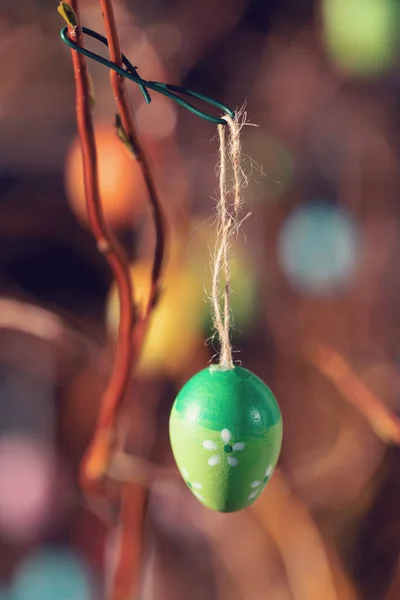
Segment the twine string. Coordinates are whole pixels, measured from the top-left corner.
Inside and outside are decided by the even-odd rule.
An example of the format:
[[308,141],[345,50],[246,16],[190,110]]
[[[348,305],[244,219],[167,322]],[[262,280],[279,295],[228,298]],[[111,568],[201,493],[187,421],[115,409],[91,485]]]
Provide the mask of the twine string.
[[[231,285],[231,274],[230,263],[232,238],[238,231],[240,226],[244,219],[240,220],[240,212],[242,201],[242,189],[245,183],[245,178],[241,166],[241,147],[240,132],[246,117],[240,122],[242,115],[240,110],[234,118],[226,114],[223,118],[228,126],[218,125],[219,143],[219,189],[217,207],[217,238],[213,265],[212,288],[212,307],[214,328],[219,338],[220,344],[219,366],[224,370],[234,369],[231,340],[231,309],[230,305]],[[228,183],[228,168],[232,168],[233,178],[233,184],[230,190]],[[223,292],[221,292],[221,282],[223,278]],[[229,203],[230,197],[233,197],[233,202]]]

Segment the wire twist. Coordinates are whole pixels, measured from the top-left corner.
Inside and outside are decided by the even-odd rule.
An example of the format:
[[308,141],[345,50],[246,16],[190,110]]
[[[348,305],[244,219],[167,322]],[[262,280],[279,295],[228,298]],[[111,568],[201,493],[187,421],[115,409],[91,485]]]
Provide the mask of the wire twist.
[[[122,54],[122,62],[126,69],[122,68],[115,63],[89,50],[80,46],[68,37],[68,27],[64,26],[60,33],[62,41],[75,50],[91,59],[96,61],[138,85],[145,99],[146,103],[150,103],[151,99],[148,89],[155,91],[162,94],[201,118],[210,122],[221,125],[226,125],[227,123],[225,119],[208,114],[177,95],[180,94],[195,98],[221,110],[232,118],[235,118],[235,113],[226,105],[209,97],[183,87],[160,82],[148,81],[140,77],[137,71],[137,67],[134,67],[124,54]],[[100,34],[86,27],[81,27],[81,31],[85,34],[99,41],[108,47],[108,40]]]

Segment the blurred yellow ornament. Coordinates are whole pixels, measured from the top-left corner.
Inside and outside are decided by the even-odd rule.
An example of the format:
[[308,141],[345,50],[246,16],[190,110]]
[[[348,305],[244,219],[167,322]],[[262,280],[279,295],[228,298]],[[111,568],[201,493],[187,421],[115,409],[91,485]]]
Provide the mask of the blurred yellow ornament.
[[[99,186],[102,205],[107,222],[112,226],[117,228],[124,227],[129,228],[142,215],[147,198],[147,190],[139,164],[117,136],[115,128],[108,124],[97,124],[95,131],[98,161]],[[67,195],[71,208],[81,222],[87,223],[87,217],[83,173],[81,149],[78,136],[76,136],[68,150],[65,167],[65,183]]]
[[323,34],[327,50],[332,58],[339,66],[352,73],[360,75],[374,75],[386,71],[393,63],[395,59],[399,17],[399,8],[397,0],[324,0],[322,5],[323,15]]
[[[190,363],[201,342],[212,335],[211,303],[209,299],[211,292],[211,251],[215,245],[213,226],[195,222],[191,226],[190,235],[183,235],[176,230],[171,236],[168,251],[168,263],[162,283],[162,293],[158,304],[152,316],[137,369],[138,373],[149,375],[156,373],[165,374],[174,377],[179,376]],[[254,269],[242,247],[237,247],[231,266],[233,327],[232,336],[234,340],[236,331],[243,332],[251,325],[256,314],[258,295],[257,281]],[[131,266],[131,275],[134,287],[135,304],[142,310],[148,298],[150,286],[151,262],[147,260],[139,260]],[[106,315],[108,332],[115,337],[119,319],[119,308],[115,285],[109,292]]]
[[[203,294],[198,294],[198,285],[195,277],[185,270],[171,264],[168,268],[163,280],[162,291],[159,302],[153,313],[137,367],[138,374],[149,375],[156,373],[168,374],[173,377],[179,375],[192,358],[201,336],[199,321],[199,315],[204,301]],[[131,274],[134,286],[135,302],[140,307],[144,306],[148,298],[150,283],[151,263],[147,261],[139,261],[131,267]],[[114,285],[109,294],[107,309],[107,328],[114,337],[118,328],[119,314],[118,299]]]

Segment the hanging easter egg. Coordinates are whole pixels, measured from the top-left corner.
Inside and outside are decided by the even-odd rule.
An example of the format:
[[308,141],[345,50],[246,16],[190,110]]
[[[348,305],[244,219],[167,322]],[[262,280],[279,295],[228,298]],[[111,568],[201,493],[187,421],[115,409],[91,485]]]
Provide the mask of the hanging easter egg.
[[270,389],[256,375],[242,367],[224,370],[219,366],[213,365],[196,374],[183,386],[174,403],[170,417],[170,437],[173,454],[178,467],[189,488],[201,503],[211,509],[222,512],[233,512],[251,505],[262,491],[272,474],[279,457],[282,440],[282,419],[278,404]]

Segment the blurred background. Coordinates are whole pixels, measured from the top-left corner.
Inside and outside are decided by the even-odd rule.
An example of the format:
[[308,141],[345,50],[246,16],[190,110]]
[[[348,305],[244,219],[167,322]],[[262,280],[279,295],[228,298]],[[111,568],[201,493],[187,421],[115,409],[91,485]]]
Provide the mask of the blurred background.
[[[169,224],[168,261],[162,295],[117,426],[125,449],[110,476],[110,503],[86,502],[77,486],[77,467],[91,436],[112,359],[118,313],[110,272],[86,226],[79,142],[76,133],[73,76],[69,50],[58,38],[62,24],[55,0],[0,0],[0,600],[98,600],[119,580],[113,600],[399,600],[400,488],[399,478],[400,307],[400,117],[399,1],[391,0],[114,0],[122,48],[144,78],[184,85],[225,102],[235,110],[245,102],[251,126],[243,128],[244,169],[250,180],[245,192],[245,211],[252,211],[234,250],[232,283],[236,358],[268,383],[279,400],[284,420],[284,439],[279,468],[264,493],[251,508],[227,516],[203,508],[189,492],[175,468],[168,439],[168,415],[178,388],[193,374],[206,366],[214,354],[208,299],[218,156],[217,129],[156,94],[148,107],[135,84],[127,84],[139,132],[151,161]],[[140,171],[116,136],[113,126],[115,108],[106,68],[89,63],[96,94],[95,118],[102,197],[108,221],[130,257],[136,304],[146,297],[155,237]],[[103,33],[101,11],[96,0],[81,0],[82,24]],[[115,516],[123,481],[128,509],[124,535]],[[141,564],[138,582],[129,581],[135,564]],[[86,40],[90,49],[104,51],[91,40]]]

